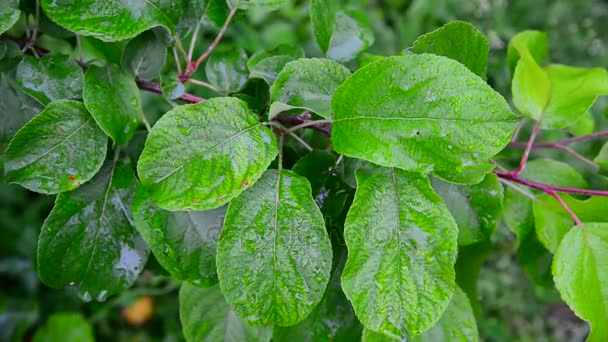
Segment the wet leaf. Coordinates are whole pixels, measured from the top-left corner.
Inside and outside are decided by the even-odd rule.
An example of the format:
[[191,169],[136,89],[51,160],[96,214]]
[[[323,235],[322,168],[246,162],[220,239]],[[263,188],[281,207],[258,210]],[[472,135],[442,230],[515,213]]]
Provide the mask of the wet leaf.
[[256,184],[230,203],[218,245],[217,260],[217,271],[222,291],[233,310],[251,326],[290,326],[303,321],[321,300],[329,280],[332,260],[331,244],[326,231],[322,214],[312,198],[310,185],[306,179],[290,171],[268,170]]
[[21,12],[19,9],[19,0],[7,0],[0,8],[0,34],[3,33],[13,26],[16,23],[20,16]]
[[86,301],[93,299],[103,301],[109,296],[123,291],[131,286],[143,268],[147,260],[149,249],[135,230],[131,213],[131,206],[138,183],[133,171],[127,167],[106,162],[95,178],[75,191],[62,193],[57,197],[54,208],[45,221],[41,231],[38,249],[38,273],[43,283],[54,288],[61,288],[67,286],[75,286],[81,298]]
[[129,141],[133,135],[140,122],[140,119],[143,115],[141,101],[141,95],[133,77],[120,69],[110,65],[103,67],[89,66],[85,75],[85,81],[83,93],[84,102],[87,109],[92,115],[97,123],[108,136],[111,137],[116,144],[123,144]]
[[35,100],[26,94],[19,88],[14,79],[5,74],[0,74],[0,93],[4,95],[0,97],[0,120],[2,123],[0,126],[0,142],[8,142],[20,128],[43,109],[41,105]]
[[42,112],[27,123],[13,138],[5,154],[5,171],[10,181],[21,185],[33,191],[48,194],[54,194],[72,190],[91,179],[98,171],[102,165],[106,155],[107,143],[107,138],[96,124],[82,103],[69,100],[58,100],[48,105]]
[[247,81],[249,73],[247,67],[247,62],[248,58],[246,53],[243,49],[233,47],[214,52],[209,58],[205,67],[205,73],[209,82],[223,93],[233,93],[241,90]]
[[152,200],[165,210],[203,210],[216,208],[230,201],[256,182],[278,153],[274,134],[251,113],[243,101],[233,98],[214,98],[201,103],[176,107],[167,113],[158,121],[150,132],[143,152],[138,162],[138,174],[143,185],[147,187]]
[[433,191],[426,176],[390,168],[383,168],[370,175],[361,172],[357,173],[357,190],[346,220],[344,234],[349,255],[342,278],[344,292],[351,302],[358,317],[366,328],[399,339],[414,337],[433,326],[439,319],[451,300],[455,285],[454,264],[456,260],[458,228],[445,205]]

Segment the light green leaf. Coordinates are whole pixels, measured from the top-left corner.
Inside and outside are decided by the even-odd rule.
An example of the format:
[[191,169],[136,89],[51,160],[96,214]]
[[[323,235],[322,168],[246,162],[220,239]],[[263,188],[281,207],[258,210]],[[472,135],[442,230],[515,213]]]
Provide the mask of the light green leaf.
[[234,342],[240,342],[244,341],[253,342],[265,342],[269,341],[272,335],[272,328],[254,328],[250,327],[234,313],[224,298],[218,285],[207,288],[201,288],[193,286],[187,283],[183,283],[179,293],[180,319],[182,326],[182,330],[186,341],[199,342],[213,342],[217,341]]
[[224,93],[234,93],[242,89],[248,79],[249,73],[247,67],[247,62],[248,58],[246,53],[243,49],[232,47],[232,48],[215,51],[209,58],[206,65],[205,70],[207,78],[211,84]]
[[551,96],[551,81],[549,76],[545,70],[538,65],[528,50],[520,50],[521,57],[517,63],[512,81],[512,92],[513,102],[516,108],[524,115],[537,121],[548,117],[547,110]]
[[157,26],[166,26],[171,32],[175,32],[175,28],[181,16],[187,15],[189,0],[166,1],[158,0],[109,0],[89,2],[83,2],[79,0],[64,0],[59,2],[55,0],[41,0],[40,4],[46,15],[57,24],[79,35],[90,36],[106,41],[118,41],[132,38],[144,31]]
[[458,62],[441,56],[424,54],[386,58],[370,64],[356,72],[336,90],[332,101],[333,119],[332,140],[336,151],[347,156],[364,159],[380,165],[397,167],[405,170],[425,172],[433,171],[443,179],[465,183],[475,183],[483,180],[483,172],[474,172],[473,176],[463,177],[459,174],[465,174],[484,166],[487,173],[491,168],[486,161],[504,148],[514,132],[517,119],[504,99],[480,78]]
[[287,63],[280,73],[270,89],[270,99],[272,104],[270,108],[269,117],[273,118],[281,112],[295,108],[308,109],[325,118],[331,118],[331,100],[335,90],[351,75],[350,71],[345,67],[339,63],[328,59],[313,58],[309,59],[301,59]]
[[321,51],[325,54],[329,49],[336,21],[338,6],[338,1],[332,0],[311,0],[309,10],[313,33],[316,41]]
[[141,95],[133,77],[120,69],[110,65],[104,67],[90,66],[85,74],[85,81],[83,93],[83,97],[86,108],[92,115],[97,123],[106,134],[113,139],[116,144],[125,144],[131,139],[140,122],[143,112],[141,102]]
[[249,9],[256,10],[269,11],[276,10],[288,3],[288,0],[226,0],[230,8],[233,8],[238,5],[239,9],[243,9],[245,10]]
[[353,203],[346,219],[344,233],[349,255],[342,278],[344,292],[351,302],[358,317],[366,328],[390,336],[403,339],[417,336],[434,325],[439,319],[451,300],[455,285],[454,264],[456,260],[458,227],[438,195],[433,192],[427,177],[421,174],[407,172],[392,168],[384,168],[371,175],[360,172],[356,173],[358,186]]
[[46,323],[41,328],[37,330],[33,338],[33,342],[55,342],[59,341],[66,342],[93,342],[95,341],[92,327],[80,313],[55,313],[49,317]]
[[432,328],[411,341],[422,342],[426,341],[431,342],[454,342],[458,341],[465,342],[475,342],[479,340],[479,335],[475,318],[472,307],[466,294],[456,285],[454,295],[448,307],[439,320]]
[[[543,195],[538,197],[533,206],[536,232],[541,243],[551,252],[555,253],[562,239],[570,229],[573,223],[572,219],[555,198],[548,195]],[[608,222],[608,198],[604,197],[591,197],[585,200],[578,200],[566,194],[561,194],[561,198],[583,223],[588,222]]]
[[556,253],[553,265],[553,270],[555,285],[564,300],[577,315],[591,324],[591,332],[587,339],[588,342],[598,342],[608,340],[608,295],[606,291],[606,284],[608,284],[608,268],[606,262],[608,258],[608,223],[586,223],[582,226],[576,226],[571,229],[562,240]]
[[41,231],[37,258],[39,275],[43,283],[54,288],[61,288],[69,285],[76,287],[82,299],[86,301],[93,299],[101,301],[130,287],[137,278],[147,260],[149,249],[132,225],[131,206],[138,183],[132,170],[124,166],[116,166],[107,161],[94,179],[72,192],[61,193],[57,198],[53,209],[45,221]]
[[143,185],[147,187],[150,194],[150,198],[162,208],[168,210],[203,210],[216,208],[230,201],[258,180],[277,154],[276,140],[272,132],[260,123],[256,116],[249,111],[245,102],[234,98],[214,98],[198,104],[179,106],[168,112],[158,121],[150,132],[143,151],[138,162],[138,174]]
[[593,161],[603,168],[608,168],[608,142],[607,141],[602,147],[600,151],[597,156],[593,159]]
[[21,12],[19,9],[19,0],[7,0],[0,8],[0,34],[3,33],[13,26],[16,23],[20,16]]
[[45,55],[39,59],[27,55],[19,64],[17,71],[17,82],[24,91],[44,105],[59,99],[77,99],[81,97],[83,85],[83,73],[81,67],[71,57],[63,55]]
[[326,53],[326,57],[332,59],[342,62],[347,62],[356,58],[361,53],[368,49],[374,42],[374,33],[367,17],[365,13],[361,11],[351,9],[349,10],[339,10],[336,14],[334,29],[333,30],[329,48]]
[[0,126],[0,142],[8,142],[21,127],[43,109],[41,105],[35,100],[23,92],[23,91],[12,78],[5,74],[0,73],[0,99],[0,122],[3,122]]
[[459,228],[458,241],[459,245],[468,245],[487,240],[489,239],[494,231],[502,213],[503,192],[503,188],[498,179],[494,174],[487,174],[483,181],[478,184],[467,186],[448,183],[434,178],[431,179],[431,183],[434,189],[443,200],[454,218]]
[[529,30],[523,31],[517,34],[509,41],[507,55],[509,67],[511,74],[513,74],[518,61],[521,57],[521,51],[527,50],[530,56],[537,63],[542,66],[548,59],[549,52],[548,47],[548,40],[547,36],[544,32]]
[[72,190],[91,179],[101,167],[106,156],[107,138],[98,127],[82,103],[69,100],[59,100],[49,104],[41,113],[26,124],[13,138],[5,154],[5,171],[10,181],[21,185],[30,190],[47,194],[54,194]]
[[429,53],[444,56],[455,60],[463,64],[470,70],[479,76],[485,79],[487,68],[489,48],[487,40],[483,34],[474,26],[468,22],[460,21],[453,21],[436,30],[421,36],[417,38],[413,45],[409,50],[417,54],[424,53]]
[[569,133],[575,136],[579,136],[591,134],[595,131],[595,119],[592,113],[588,111],[588,112],[583,115],[581,119],[580,119],[567,128]]
[[332,249],[321,212],[312,198],[310,185],[306,179],[290,171],[268,170],[254,186],[230,203],[218,244],[217,261],[217,271],[222,291],[233,310],[251,326],[290,326],[303,321],[321,301],[330,276],[332,260]]
[[215,259],[217,243],[226,211],[226,206],[206,211],[190,211],[172,212],[161,209],[148,199],[148,195],[144,187],[139,188],[133,204],[133,214],[136,227],[138,232],[150,247],[159,263],[175,278],[179,280],[189,281],[195,284],[203,286],[209,286],[217,283],[216,266]]
[[166,48],[155,31],[146,31],[136,37],[127,44],[123,53],[121,63],[124,68],[133,75],[139,78],[149,80],[158,77],[166,61]]

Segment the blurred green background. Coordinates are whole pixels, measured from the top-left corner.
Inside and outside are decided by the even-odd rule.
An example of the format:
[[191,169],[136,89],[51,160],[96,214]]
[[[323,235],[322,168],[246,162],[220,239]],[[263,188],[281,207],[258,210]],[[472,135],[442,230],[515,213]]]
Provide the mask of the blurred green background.
[[[3,179],[0,188],[0,341],[30,340],[40,330],[51,315],[61,312],[80,312],[82,316],[59,316],[57,324],[68,324],[83,317],[89,322],[98,340],[141,341],[182,341],[178,315],[177,292],[179,284],[169,278],[151,255],[148,266],[132,289],[103,303],[83,303],[70,289],[52,290],[40,283],[35,271],[35,257],[38,233],[53,204],[53,198],[32,193],[15,185],[8,185]],[[608,3],[597,0],[370,0],[346,1],[351,6],[364,9],[374,31],[375,41],[368,53],[384,55],[396,54],[408,47],[417,37],[455,19],[470,21],[487,35],[491,47],[488,82],[506,97],[510,97],[510,77],[506,61],[506,47],[510,38],[520,30],[533,29],[545,31],[550,37],[551,61],[578,66],[608,66]],[[588,328],[563,304],[555,290],[534,285],[518,265],[515,253],[517,246],[514,235],[501,224],[494,237],[492,250],[480,273],[478,284],[481,313],[478,323],[482,339],[487,341],[583,341]],[[292,1],[290,5],[276,12],[239,14],[226,39],[235,41],[246,49],[249,55],[263,49],[270,49],[281,44],[298,42],[305,47],[307,55],[319,54],[311,37],[307,1]],[[156,118],[170,107],[159,96],[144,94],[146,114]],[[212,29],[205,33],[200,49],[204,49],[214,35]],[[605,102],[599,101],[593,109],[601,117]]]

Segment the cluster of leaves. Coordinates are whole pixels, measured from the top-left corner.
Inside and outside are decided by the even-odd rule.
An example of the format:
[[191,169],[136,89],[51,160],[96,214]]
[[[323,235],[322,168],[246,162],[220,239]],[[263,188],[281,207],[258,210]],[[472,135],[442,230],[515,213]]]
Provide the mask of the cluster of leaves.
[[[592,162],[564,144],[606,135],[596,130],[589,110],[598,96],[608,93],[608,72],[602,68],[586,69],[547,63],[549,53],[547,36],[537,31],[523,31],[510,41],[507,56],[512,78],[512,103],[522,116],[515,114],[505,99],[486,83],[489,47],[486,37],[470,23],[455,21],[420,37],[404,52],[388,57],[367,53],[375,34],[363,7],[342,5],[332,0],[311,0],[304,5],[316,46],[309,48],[280,45],[248,55],[245,42],[232,46],[220,44],[231,23],[271,14],[287,5],[288,0],[214,1],[98,1],[85,5],[78,1],[22,3],[13,0],[0,13],[0,75],[2,128],[0,139],[10,142],[3,155],[6,179],[35,192],[58,196],[41,230],[37,250],[37,273],[44,284],[56,288],[73,287],[84,301],[102,301],[131,287],[146,265],[150,252],[174,279],[182,281],[179,298],[181,323],[186,340],[354,340],[477,340],[475,273],[480,265],[461,249],[487,245],[501,217],[519,237],[521,262],[537,281],[555,285],[568,305],[591,325],[590,341],[608,340],[607,272],[603,266],[608,246],[608,219],[603,211],[608,192],[588,189],[587,181],[572,166],[550,159],[527,160],[533,147],[554,147],[596,166],[608,163],[607,147]],[[145,115],[141,90],[153,92],[173,107],[154,122]],[[519,167],[511,173],[500,169],[503,151],[508,144],[525,149]],[[50,320],[39,336],[61,332],[63,326],[87,324],[80,317],[66,314]],[[534,145],[540,130],[566,130],[579,137]],[[535,123],[528,144],[515,141],[525,119]],[[200,45],[200,31],[215,32],[198,59],[193,58]],[[92,333],[84,328],[76,340],[92,339]],[[182,46],[184,38],[192,37],[188,51]]]

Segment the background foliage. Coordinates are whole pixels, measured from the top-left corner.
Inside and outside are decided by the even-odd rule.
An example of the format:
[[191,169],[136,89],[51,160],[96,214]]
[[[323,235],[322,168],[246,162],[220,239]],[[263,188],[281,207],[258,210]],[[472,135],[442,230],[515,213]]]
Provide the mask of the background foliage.
[[[42,339],[51,337],[65,326],[82,326],[77,340],[93,335],[99,339],[178,341],[183,339],[179,320],[178,291],[179,285],[151,254],[145,269],[132,288],[103,302],[82,302],[73,286],[62,290],[50,289],[40,283],[35,268],[36,253],[40,230],[53,205],[53,198],[28,191],[3,179],[0,190],[0,340]],[[347,0],[349,11],[335,14],[345,20],[347,13],[352,18],[369,21],[370,31],[360,33],[362,44],[369,44],[369,54],[392,55],[410,46],[417,37],[455,19],[470,21],[485,34],[489,42],[488,82],[506,98],[511,95],[507,48],[510,38],[522,30],[535,29],[547,32],[552,59],[567,64],[590,67],[608,65],[608,29],[605,24],[608,17],[608,5],[601,1],[558,0],[520,1],[496,0],[376,0]],[[471,303],[476,314],[482,339],[490,341],[550,341],[583,340],[588,328],[562,303],[556,290],[545,286],[546,279],[534,269],[538,265],[520,265],[517,260],[526,260],[527,247],[518,246],[515,235],[500,221],[489,245],[461,249],[460,258],[474,264],[481,250],[487,250],[488,259],[483,261],[477,286],[479,301]],[[205,98],[244,88],[238,96],[255,108],[257,102],[251,98],[259,84],[248,80],[249,72],[264,80],[274,80],[278,71],[252,58],[262,51],[279,51],[273,54],[285,62],[303,56],[321,56],[310,29],[308,1],[293,1],[276,11],[268,13],[261,10],[239,11],[218,48],[193,77],[208,80],[216,87],[215,91],[188,84],[188,92]],[[175,66],[163,31],[146,31],[146,41],[154,40],[155,44],[143,44],[136,38],[128,42],[109,43],[89,37],[80,37],[82,52],[78,51],[75,37],[41,14],[38,44],[45,49],[83,58],[88,61],[107,60],[144,79],[157,78],[162,61],[167,63],[159,74],[164,92],[174,99],[183,95],[184,85],[173,83]],[[9,127],[20,127],[23,123],[10,123],[2,110],[18,102],[20,110],[31,117],[42,109],[41,105],[58,98],[71,98],[70,94],[56,94],[44,87],[46,80],[30,79],[43,90],[25,94],[17,85],[10,72],[21,59],[11,42],[3,40],[0,44],[0,118],[1,151],[6,150]],[[133,138],[126,157],[134,159],[141,153],[146,134],[139,125],[139,116],[134,116],[130,122],[120,123],[120,127],[101,127],[116,143]],[[152,124],[171,108],[172,101],[143,91],[140,98],[135,84],[131,84],[133,101],[142,103],[145,115]],[[195,55],[200,55],[217,34],[227,10],[221,6],[213,10],[201,30],[201,37]],[[21,37],[26,28],[31,29],[36,6],[33,0],[19,3],[22,12],[8,35]],[[76,88],[84,81],[73,75],[78,65],[56,59],[57,67],[47,71]],[[85,74],[84,79],[110,77],[120,80],[122,71],[93,66]],[[593,177],[583,163],[574,162],[575,167],[593,188],[605,188],[608,183],[603,177]],[[605,103],[601,98],[592,109],[596,130],[606,128]],[[285,163],[292,166],[297,160],[288,160],[306,153],[298,144],[288,144]],[[322,190],[336,203],[352,201],[350,197],[327,185]],[[515,166],[522,151],[514,149],[502,153],[501,162]],[[340,209],[322,206],[321,210],[326,217],[336,216],[331,224],[341,225]],[[348,46],[331,46],[328,42],[327,53],[339,60],[341,54],[349,54]],[[601,146],[598,141],[580,145],[579,151],[595,156]],[[271,88],[271,99],[296,107],[302,106]],[[572,162],[566,155],[550,150],[540,152],[542,156]],[[293,167],[301,174],[310,170],[304,159]],[[192,23],[185,23],[179,29],[186,38],[192,33]],[[93,115],[112,115],[112,111],[100,110],[93,107],[87,108]],[[560,139],[564,134],[560,132],[547,132],[542,139]],[[38,67],[32,56],[21,67],[34,69]],[[104,104],[105,91],[89,102]],[[335,164],[333,155],[321,155],[328,165]],[[214,303],[218,294],[210,293],[203,299]],[[317,196],[322,187],[313,183],[313,191]],[[137,105],[128,101],[119,105],[127,107]],[[457,274],[467,274],[467,270],[460,270],[457,263]],[[46,192],[57,193],[49,184]],[[282,46],[302,46],[302,50]],[[324,109],[312,108],[320,115]],[[53,185],[69,189],[68,184]],[[364,54],[359,60],[372,57]]]

